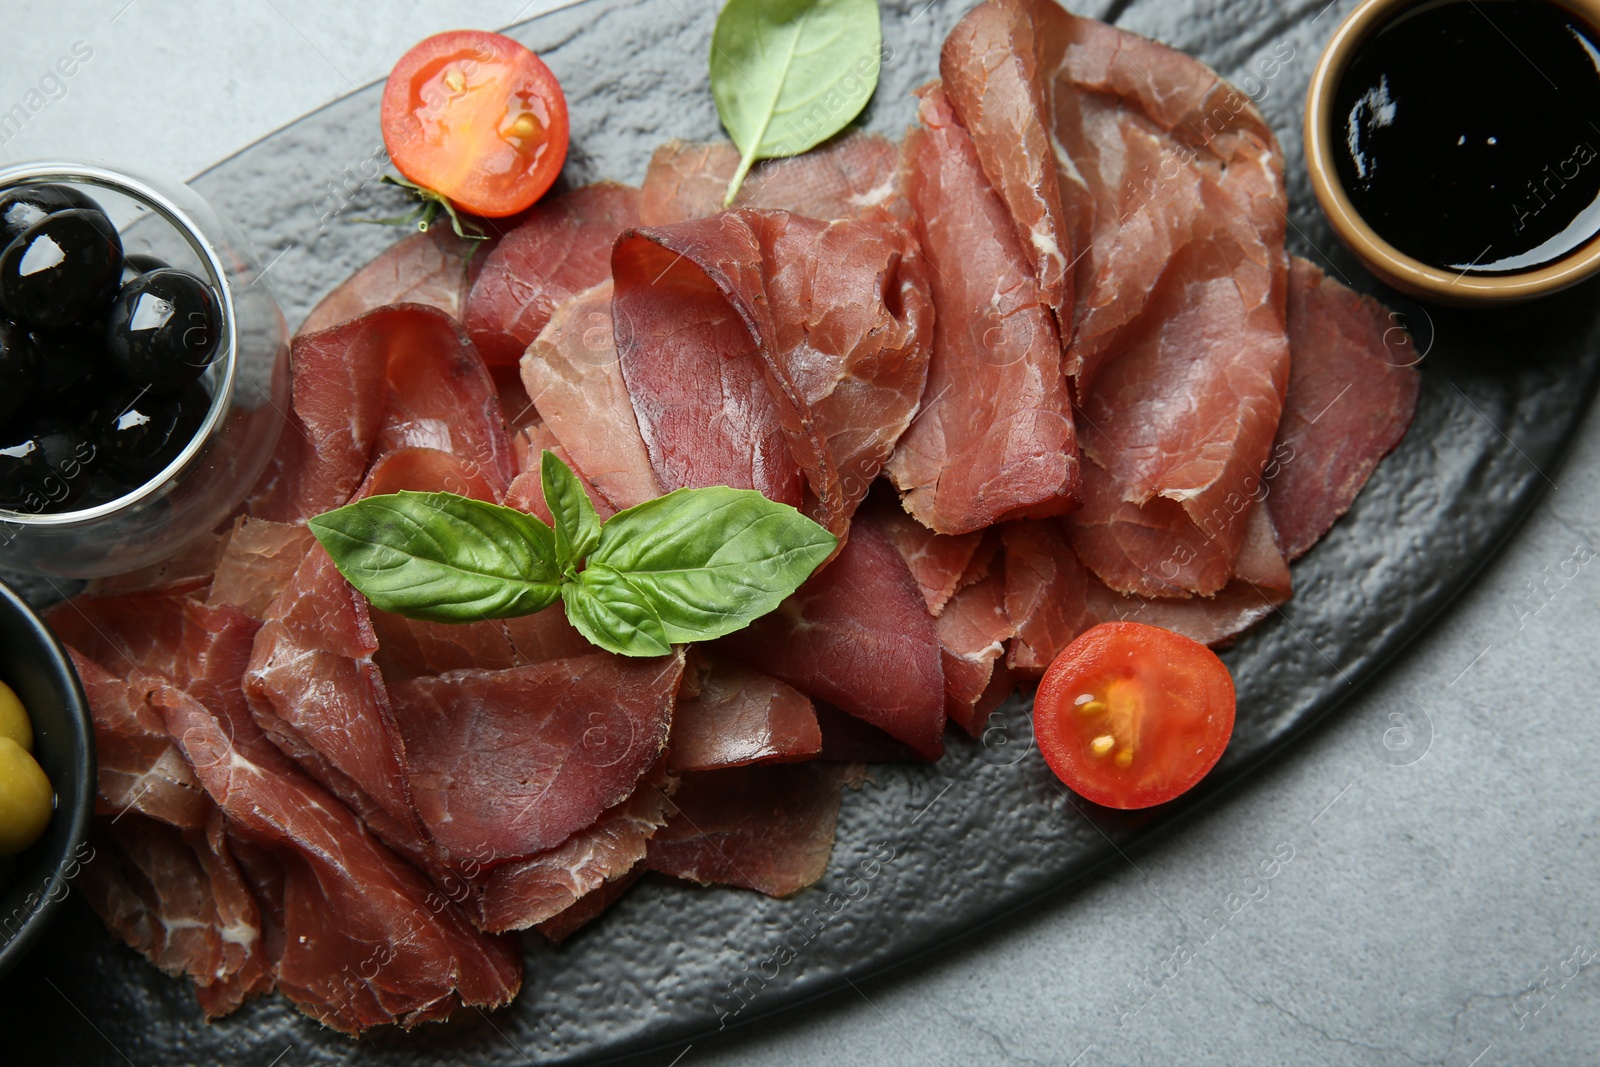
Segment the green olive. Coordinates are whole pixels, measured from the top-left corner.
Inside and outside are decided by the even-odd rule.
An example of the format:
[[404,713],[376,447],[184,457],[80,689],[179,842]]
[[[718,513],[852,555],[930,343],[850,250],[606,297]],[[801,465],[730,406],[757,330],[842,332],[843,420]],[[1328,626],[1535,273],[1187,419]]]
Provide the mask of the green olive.
[[11,737],[0,737],[0,855],[13,855],[21,852],[34,843],[44,831],[52,816],[54,793],[49,780],[33,757]]
[[30,720],[25,709],[13,690],[0,680],[0,737],[9,737],[25,750],[31,753],[33,745],[33,734]]

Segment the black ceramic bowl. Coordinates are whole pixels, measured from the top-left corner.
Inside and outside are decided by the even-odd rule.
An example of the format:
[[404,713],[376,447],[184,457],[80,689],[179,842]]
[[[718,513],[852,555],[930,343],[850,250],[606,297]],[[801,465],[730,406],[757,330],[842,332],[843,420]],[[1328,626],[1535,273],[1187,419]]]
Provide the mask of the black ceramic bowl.
[[92,722],[79,679],[67,655],[50,630],[14,590],[0,582],[0,678],[13,688],[29,713],[34,731],[34,755],[55,788],[55,811],[42,837],[25,852],[11,858],[9,878],[0,882],[0,977],[10,971],[40,938],[69,890],[69,882],[89,856],[85,839],[93,806],[96,775]]

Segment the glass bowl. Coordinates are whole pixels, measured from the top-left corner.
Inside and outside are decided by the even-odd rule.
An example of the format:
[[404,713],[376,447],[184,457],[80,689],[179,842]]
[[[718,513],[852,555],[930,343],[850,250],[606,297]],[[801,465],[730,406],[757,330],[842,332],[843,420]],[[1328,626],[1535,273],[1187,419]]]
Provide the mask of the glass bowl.
[[[83,502],[74,510],[48,511],[48,498],[15,510],[0,509],[0,568],[51,577],[94,578],[136,570],[171,556],[192,538],[214,528],[236,510],[267,465],[286,420],[289,391],[287,326],[258,262],[242,236],[187,185],[155,181],[95,166],[63,163],[31,163],[0,168],[0,194],[28,184],[74,185],[98,201],[121,235],[125,253],[151,254],[208,282],[219,298],[220,335],[218,354],[200,379],[212,398],[199,432],[171,463],[148,482],[113,499]],[[80,470],[63,471],[61,477],[85,476]]]

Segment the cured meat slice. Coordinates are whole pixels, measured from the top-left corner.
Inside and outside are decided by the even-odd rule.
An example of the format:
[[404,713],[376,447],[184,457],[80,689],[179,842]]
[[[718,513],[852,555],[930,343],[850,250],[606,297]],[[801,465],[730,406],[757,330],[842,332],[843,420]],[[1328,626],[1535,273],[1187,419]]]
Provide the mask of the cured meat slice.
[[90,836],[95,861],[84,864],[76,886],[109,929],[165,973],[190,978],[208,1019],[234,1011],[247,997],[270,991],[274,981],[262,948],[259,911],[237,868],[224,853],[212,852],[202,832],[199,847],[192,846],[178,829],[132,812],[117,820],[97,820]]
[[743,210],[660,228],[631,231],[613,252],[615,336],[623,375],[651,460],[663,487],[722,485],[757,489],[772,499],[801,507],[808,488],[806,511],[840,535],[917,407],[926,379],[931,307],[926,271],[916,250],[892,227],[846,220],[824,223],[785,213]]
[[1291,357],[1287,400],[1266,478],[1269,508],[1290,561],[1304,554],[1347,510],[1382,457],[1394,449],[1404,435],[1415,412],[1420,383],[1414,347],[1391,313],[1371,297],[1359,295],[1324,275],[1315,265],[1295,256],[1290,267],[1288,322]]
[[1073,305],[1073,240],[1057,174],[1058,161],[1034,21],[1047,21],[1049,13],[1035,10],[1049,1],[992,0],[971,10],[947,37],[940,52],[940,71],[944,90],[962,124],[969,131],[985,174],[1010,212],[1021,246],[1029,252],[1035,278],[1064,335],[1070,337]]
[[595,920],[615,903],[647,872],[641,863],[625,874],[604,883],[587,893],[562,911],[537,925],[539,932],[557,945],[562,944],[577,931]]
[[269,608],[254,647],[243,687],[255,720],[271,739],[322,784],[366,818],[392,844],[400,834],[421,832],[407,780],[405,750],[382,675],[372,659],[378,647],[366,600],[338,572],[324,548],[313,545],[288,585]]
[[492,931],[522,929],[560,920],[575,908],[593,909],[590,918],[605,906],[608,887],[632,872],[640,873],[648,841],[667,820],[671,794],[677,787],[677,781],[659,761],[628,798],[606,812],[592,825],[580,831],[552,850],[493,868],[478,884],[479,893],[472,902],[480,927]]
[[1062,513],[1078,506],[1078,445],[1062,369],[1060,335],[1004,203],[986,180],[971,139],[937,85],[922,90],[922,126],[909,133],[905,144],[909,188],[921,242],[930,262],[937,315],[926,397],[914,423],[901,438],[887,468],[910,513],[935,532],[960,535],[1008,518]]
[[413,235],[401,240],[358,270],[315,307],[297,331],[301,335],[321,332],[381,307],[405,302],[433,306],[460,321],[470,285],[469,264],[476,243],[456,236],[447,226],[437,226],[426,233]]
[[[1206,540],[1216,544],[1228,569],[1245,536],[1244,514],[1231,501],[1246,499],[1268,463],[1290,368],[1279,286],[1268,245],[1240,231],[1229,204],[1218,202],[1208,208],[1231,222],[1227,228],[1185,246],[1168,265],[1143,317],[1123,339],[1121,353],[1100,371],[1083,405],[1084,451],[1111,477],[1121,500],[1140,506],[1159,499],[1178,503]],[[1204,583],[1185,587],[1205,595],[1220,586]]]
[[931,760],[943,753],[944,682],[934,621],[907,567],[886,536],[867,514],[854,522],[850,539],[830,566],[815,575],[777,609],[742,631],[721,639],[720,645],[751,665],[876,726]]
[[[801,156],[771,161],[753,167],[731,206],[786,211],[816,219],[864,218],[882,221],[903,220],[910,215],[898,182],[899,146],[881,135],[852,130]],[[724,210],[724,197],[741,158],[732,144],[725,141],[703,143],[671,141],[655,151],[640,193],[640,226],[657,227],[712,216]]]
[[576,469],[582,471],[611,505],[618,511],[663,494],[644,442],[618,359],[612,324],[613,284],[608,280],[567,300],[556,309],[548,325],[526,352],[521,363],[522,382],[550,432],[561,442]]
[[272,855],[282,876],[275,920],[281,927],[282,954],[275,969],[278,986],[305,1012],[327,1025],[350,1033],[392,1022],[408,1027],[464,1005],[496,1007],[509,1002],[520,987],[521,959],[516,941],[478,933],[454,904],[440,900],[420,873],[376,841],[356,817],[268,742],[246,715],[219,717],[178,690],[163,687],[152,699],[207,790],[229,820],[230,831]]
[[666,824],[650,840],[645,862],[649,869],[702,884],[733,885],[778,897],[787,896],[817,881],[825,871],[832,849],[844,775],[842,765],[812,761],[803,763],[758,765],[686,774],[673,800],[673,811]]
[[554,848],[626,798],[664,751],[684,655],[642,659],[597,653],[498,671],[467,669],[397,683],[392,693],[410,764],[410,783],[420,815],[435,841],[462,857],[484,849],[500,862]]
[[932,762],[933,758],[923,754],[875,726],[825,703],[817,702],[815,710],[822,738],[819,758],[826,761],[847,763]]
[[1041,675],[1058,653],[1096,621],[1085,606],[1090,582],[1094,581],[1073,552],[1062,525],[1054,520],[1008,522],[1002,532],[1004,551],[1004,604],[1016,632],[1007,657],[1009,667],[1032,676]]
[[873,509],[873,518],[903,558],[917,583],[931,615],[939,616],[978,556],[986,534],[976,531],[959,535],[936,534],[894,505]]
[[274,461],[253,493],[248,508],[255,517],[290,523],[344,504],[360,484],[372,456],[407,447],[429,447],[454,454],[502,489],[513,474],[494,381],[460,327],[436,308],[410,304],[381,308],[328,331],[297,337],[292,347],[294,413]]
[[70,645],[67,650],[84,688],[94,722],[97,763],[96,813],[116,820],[133,810],[177,828],[194,830],[204,826],[212,807],[191,768],[168,736],[160,716],[147,704],[146,695],[153,683],[135,670],[124,671],[132,678],[117,677]]
[[669,742],[668,767],[675,772],[698,771],[755,763],[801,760],[817,756],[823,742],[811,699],[793,688],[729,658],[720,656],[712,658],[697,695],[678,701]]
[[466,300],[464,322],[478,350],[488,364],[514,366],[549,321],[554,308],[573,295],[609,278],[611,246],[622,231],[638,224],[639,191],[613,182],[601,182],[541,201],[488,254]]
[[235,523],[223,554],[216,566],[207,601],[211,605],[232,605],[253,618],[264,619],[267,609],[290,580],[314,542],[314,538],[308,528],[302,525],[241,516]]
[[989,714],[1010,692],[1004,680],[992,686],[997,663],[1003,659],[1005,644],[1017,631],[1006,610],[1004,577],[995,573],[955,594],[937,623],[945,682],[946,709],[948,716],[972,737],[980,736]]

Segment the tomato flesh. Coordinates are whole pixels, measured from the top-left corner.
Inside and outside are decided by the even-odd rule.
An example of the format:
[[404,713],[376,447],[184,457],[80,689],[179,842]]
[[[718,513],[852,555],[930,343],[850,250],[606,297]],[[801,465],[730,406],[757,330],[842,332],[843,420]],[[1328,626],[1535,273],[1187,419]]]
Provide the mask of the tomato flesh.
[[1119,809],[1144,808],[1170,800],[1194,786],[1217,762],[1231,737],[1235,714],[1235,690],[1228,669],[1208,647],[1163,628],[1132,622],[1101,623],[1082,634],[1057,656],[1042,678],[1035,700],[1035,732],[1040,750],[1050,767],[1069,788],[1096,804]]
[[386,84],[382,104],[382,127],[386,147],[396,168],[410,181],[448,197],[461,209],[484,217],[501,217],[523,211],[545,193],[559,174],[567,154],[569,134],[566,100],[554,75],[534,53],[506,36],[478,31],[452,31],[428,38],[411,49],[395,66]]

